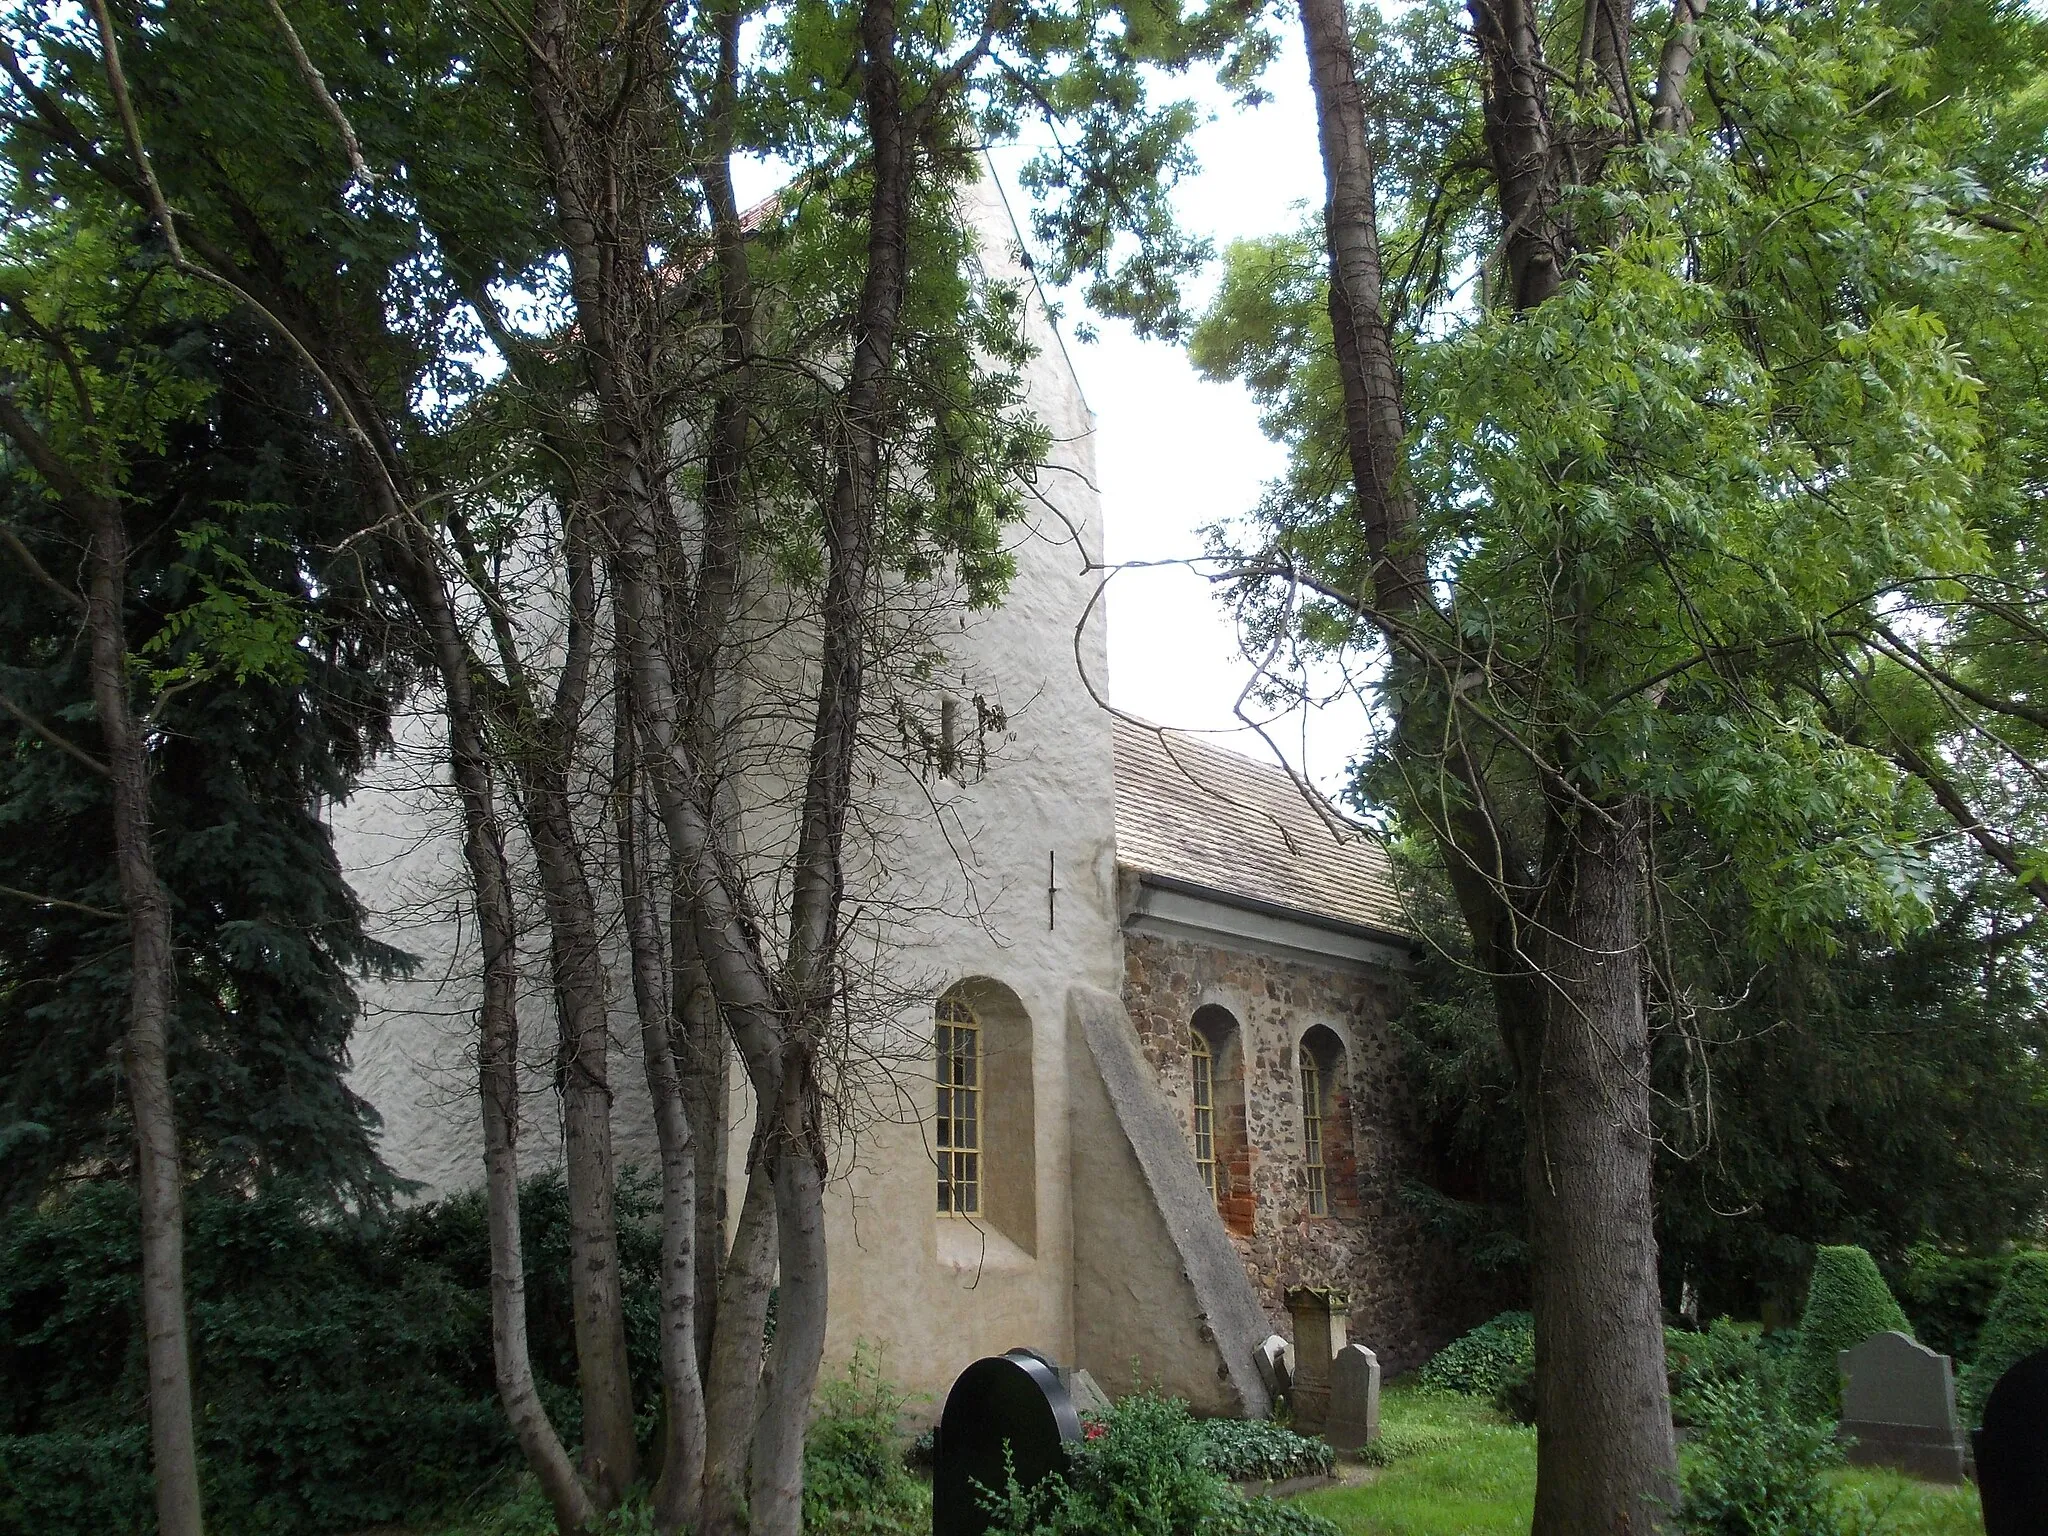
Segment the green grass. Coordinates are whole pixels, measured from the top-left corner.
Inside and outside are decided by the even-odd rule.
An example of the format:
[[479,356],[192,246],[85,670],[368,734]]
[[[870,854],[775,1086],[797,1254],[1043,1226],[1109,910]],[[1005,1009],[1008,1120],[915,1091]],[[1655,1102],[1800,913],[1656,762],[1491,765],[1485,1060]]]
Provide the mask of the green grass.
[[1536,1436],[1532,1429],[1508,1423],[1479,1399],[1434,1394],[1413,1387],[1390,1387],[1382,1397],[1382,1428],[1392,1462],[1371,1484],[1306,1494],[1299,1503],[1360,1536],[1518,1536],[1528,1531],[1533,1508]]
[[[1301,1497],[1300,1505],[1334,1521],[1348,1536],[1525,1536],[1532,1517],[1536,1454],[1534,1430],[1506,1422],[1480,1400],[1435,1394],[1399,1385],[1382,1395],[1382,1423],[1389,1463],[1370,1484],[1315,1492]],[[1855,1468],[1829,1474],[1856,1514],[1849,1528],[1859,1536],[1982,1536],[1981,1514],[1976,1490],[1926,1483],[1889,1471]]]
[[1853,1528],[1862,1536],[1983,1536],[1981,1505],[1974,1485],[1958,1487],[1924,1482],[1894,1471],[1855,1467],[1830,1474],[1828,1479],[1849,1496],[1853,1508],[1859,1506],[1860,1520]]

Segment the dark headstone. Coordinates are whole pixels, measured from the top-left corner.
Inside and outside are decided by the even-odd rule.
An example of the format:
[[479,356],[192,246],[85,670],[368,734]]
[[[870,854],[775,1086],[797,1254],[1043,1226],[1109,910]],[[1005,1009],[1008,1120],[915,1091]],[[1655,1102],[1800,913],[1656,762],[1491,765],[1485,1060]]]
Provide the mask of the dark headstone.
[[2025,1357],[2002,1375],[1985,1402],[1982,1428],[1975,1434],[1975,1460],[1987,1536],[2048,1536],[2048,1349]]
[[989,1523],[981,1489],[1002,1493],[1012,1472],[1021,1488],[1029,1489],[1067,1467],[1066,1445],[1082,1439],[1080,1419],[1054,1368],[1034,1351],[1016,1350],[974,1362],[957,1378],[946,1399],[939,1424],[933,1479],[933,1536],[984,1536]]

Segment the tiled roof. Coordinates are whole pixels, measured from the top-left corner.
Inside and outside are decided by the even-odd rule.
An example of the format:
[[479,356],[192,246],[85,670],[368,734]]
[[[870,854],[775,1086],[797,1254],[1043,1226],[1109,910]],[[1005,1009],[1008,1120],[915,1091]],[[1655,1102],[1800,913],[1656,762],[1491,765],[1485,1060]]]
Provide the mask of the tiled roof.
[[1117,718],[1115,739],[1116,821],[1119,863],[1130,869],[1319,917],[1393,933],[1407,932],[1389,862],[1381,849],[1355,832],[1339,833],[1305,798],[1303,788],[1279,765],[1253,759],[1193,736]]

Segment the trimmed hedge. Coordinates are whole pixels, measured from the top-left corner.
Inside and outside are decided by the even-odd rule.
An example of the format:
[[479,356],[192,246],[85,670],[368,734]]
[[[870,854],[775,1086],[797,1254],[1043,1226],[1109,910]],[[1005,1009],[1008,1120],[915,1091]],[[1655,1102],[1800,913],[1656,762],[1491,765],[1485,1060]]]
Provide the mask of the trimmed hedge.
[[1911,1325],[1867,1251],[1855,1246],[1821,1246],[1817,1251],[1791,1374],[1791,1403],[1794,1410],[1812,1422],[1836,1418],[1840,1409],[1840,1373],[1837,1355],[1877,1333],[1894,1329],[1911,1337]]
[[2002,1374],[2024,1357],[2048,1346],[2048,1253],[2030,1252],[2014,1255],[1979,1337],[1976,1356],[1959,1385],[1959,1405],[1969,1424],[1977,1423],[1985,1400]]

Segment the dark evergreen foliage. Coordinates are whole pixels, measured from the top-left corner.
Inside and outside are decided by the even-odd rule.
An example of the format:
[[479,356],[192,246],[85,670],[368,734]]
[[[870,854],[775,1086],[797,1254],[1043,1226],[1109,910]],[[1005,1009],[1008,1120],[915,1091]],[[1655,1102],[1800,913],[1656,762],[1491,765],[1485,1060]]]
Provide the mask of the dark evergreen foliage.
[[[391,1183],[372,1150],[373,1112],[343,1081],[356,1006],[351,973],[400,965],[404,957],[368,938],[320,816],[321,804],[343,795],[384,737],[397,670],[386,653],[358,557],[333,552],[361,523],[345,462],[312,428],[318,403],[294,364],[263,340],[218,327],[174,341],[184,367],[216,385],[202,422],[175,428],[162,453],[140,461],[127,486],[135,559],[128,622],[131,645],[167,695],[151,744],[158,865],[173,902],[180,997],[171,1040],[173,1086],[189,1168],[202,1179],[246,1185],[281,1171],[310,1186],[373,1198]],[[7,714],[0,718],[0,1047],[0,1203],[32,1198],[58,1175],[121,1173],[132,1142],[118,1052],[128,1009],[126,934],[118,910],[105,782]],[[83,641],[74,612],[0,556],[0,690],[91,752],[97,749]],[[213,592],[263,588],[296,610],[269,640],[296,650],[296,681],[210,673],[198,687],[160,676],[205,667],[190,615]],[[0,481],[0,515],[60,582],[70,580],[82,557],[70,528],[25,479]]]
[[2025,1252],[2014,1256],[1977,1342],[1975,1358],[1959,1384],[1959,1406],[1970,1423],[1976,1424],[1997,1380],[2018,1361],[2039,1350],[2048,1349],[2048,1252]]
[[[2048,1020],[2036,987],[2035,936],[1994,893],[1975,887],[1938,893],[1936,925],[1892,946],[1849,926],[1833,954],[1753,954],[1743,942],[1713,937],[1742,932],[1741,916],[1702,893],[1694,914],[1705,918],[1693,947],[1667,957],[1668,970],[1696,1005],[1681,1029],[1666,1002],[1653,1060],[1661,1117],[1658,1157],[1659,1239],[1666,1303],[1675,1312],[1688,1285],[1700,1315],[1796,1317],[1814,1245],[1853,1242],[1900,1272],[1917,1244],[1983,1254],[2031,1232],[2048,1202]],[[1511,1271],[1525,1261],[1520,1192],[1524,1126],[1482,978],[1438,961],[1396,1024],[1418,1092],[1430,1176],[1406,1195],[1432,1227],[1477,1268]],[[1950,1272],[1926,1307],[1955,1313],[1954,1329],[1972,1332],[1989,1295],[1973,1306],[1962,1292],[1985,1282]],[[1961,1357],[1967,1339],[1949,1331],[1940,1346]]]
[[[191,1201],[189,1259],[202,1465],[210,1528],[225,1535],[308,1536],[427,1516],[494,1487],[520,1465],[492,1377],[485,1212],[475,1194],[364,1218],[279,1181],[257,1197],[202,1191]],[[74,1536],[152,1529],[134,1196],[127,1184],[100,1180],[0,1219],[0,1530]],[[536,1178],[523,1188],[522,1211],[534,1360],[550,1410],[572,1441],[578,1424],[574,1348],[568,1289],[566,1196],[558,1179]],[[630,1347],[653,1412],[658,1251],[645,1184],[630,1175],[619,1191]]]

